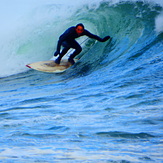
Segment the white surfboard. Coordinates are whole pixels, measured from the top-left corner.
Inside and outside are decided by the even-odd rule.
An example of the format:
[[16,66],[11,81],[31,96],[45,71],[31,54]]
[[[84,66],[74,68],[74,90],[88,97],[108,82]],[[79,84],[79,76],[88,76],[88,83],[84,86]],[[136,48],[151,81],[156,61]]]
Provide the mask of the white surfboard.
[[[27,67],[35,70],[44,72],[57,73],[63,72],[71,66],[72,66],[70,62],[69,63],[67,59],[62,59],[60,64],[56,64],[53,60],[46,61],[42,61],[29,64],[26,65]],[[78,60],[74,60],[75,62]]]

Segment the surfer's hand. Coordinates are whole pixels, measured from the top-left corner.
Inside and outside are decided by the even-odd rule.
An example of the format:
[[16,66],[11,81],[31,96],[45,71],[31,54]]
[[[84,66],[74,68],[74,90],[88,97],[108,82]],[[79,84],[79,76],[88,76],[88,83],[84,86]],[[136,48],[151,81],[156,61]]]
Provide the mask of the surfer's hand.
[[102,41],[103,42],[108,41],[106,40],[110,39],[110,36],[107,36],[103,38]]
[[57,50],[54,54],[54,56],[56,56],[61,53],[58,51]]

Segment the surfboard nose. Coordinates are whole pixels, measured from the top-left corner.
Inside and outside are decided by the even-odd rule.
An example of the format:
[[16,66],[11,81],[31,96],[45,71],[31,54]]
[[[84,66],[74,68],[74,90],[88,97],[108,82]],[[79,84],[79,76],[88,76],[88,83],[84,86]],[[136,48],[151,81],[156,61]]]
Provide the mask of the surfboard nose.
[[31,68],[29,65],[26,65],[26,67]]

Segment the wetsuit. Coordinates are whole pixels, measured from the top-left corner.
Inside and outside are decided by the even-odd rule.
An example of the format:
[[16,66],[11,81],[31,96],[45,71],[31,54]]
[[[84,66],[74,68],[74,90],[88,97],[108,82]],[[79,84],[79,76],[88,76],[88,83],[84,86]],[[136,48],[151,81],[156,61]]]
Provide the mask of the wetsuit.
[[[57,50],[54,54],[54,56],[57,56],[59,53],[59,57],[58,57],[55,62],[59,64],[61,59],[67,52],[70,48],[76,49],[75,50],[70,56],[68,60],[73,64],[74,63],[73,58],[77,55],[82,51],[82,48],[81,47],[75,39],[81,36],[85,35],[89,37],[97,40],[101,42],[104,42],[110,38],[110,36],[106,36],[105,38],[100,38],[100,37],[89,32],[88,30],[84,29],[83,33],[79,35],[77,34],[75,29],[77,28],[75,27],[71,27],[69,28],[60,36],[58,41]],[[60,52],[61,44],[64,48],[60,54]]]

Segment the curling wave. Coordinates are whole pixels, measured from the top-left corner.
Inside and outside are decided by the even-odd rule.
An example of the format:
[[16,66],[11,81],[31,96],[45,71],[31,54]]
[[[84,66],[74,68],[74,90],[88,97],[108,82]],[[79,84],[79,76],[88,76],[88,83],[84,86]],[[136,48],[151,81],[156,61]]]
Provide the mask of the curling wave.
[[[80,22],[84,24],[87,29],[96,34],[102,37],[109,35],[113,38],[110,42],[104,43],[100,43],[90,39],[83,43],[83,51],[79,56],[84,65],[90,65],[90,69],[93,71],[98,68],[105,67],[116,60],[116,64],[121,60],[125,62],[140,56],[152,47],[152,53],[154,56],[157,52],[157,57],[159,57],[162,49],[160,47],[155,53],[156,45],[162,44],[162,18],[163,18],[161,2],[159,1],[154,2],[128,1],[115,3],[107,1],[98,1],[95,3],[87,1],[87,2],[84,1],[80,6],[74,2],[74,5],[70,7],[67,1],[63,2],[57,2],[49,1],[49,3],[44,4],[43,2],[39,5],[36,3],[31,9],[28,5],[21,7],[26,9],[23,15],[19,18],[17,14],[13,15],[15,19],[12,20],[12,29],[7,22],[3,26],[3,39],[0,40],[1,51],[0,70],[0,77],[3,77],[23,72],[29,70],[24,66],[28,63],[43,60],[47,60],[51,58],[55,50],[59,35],[70,26],[75,25]],[[81,44],[86,38],[82,38],[78,40]],[[6,19],[12,17],[6,15]],[[18,14],[23,13],[22,9]],[[16,10],[17,6],[12,6]]]

